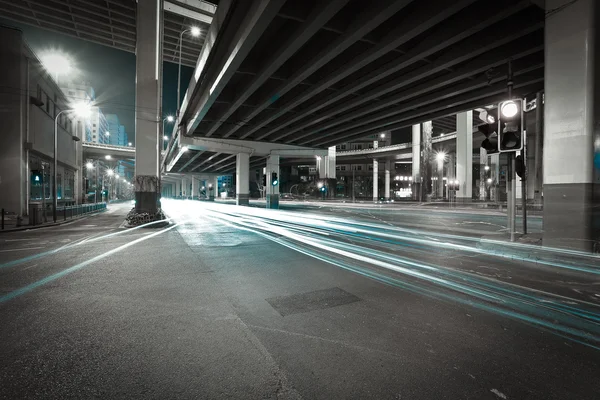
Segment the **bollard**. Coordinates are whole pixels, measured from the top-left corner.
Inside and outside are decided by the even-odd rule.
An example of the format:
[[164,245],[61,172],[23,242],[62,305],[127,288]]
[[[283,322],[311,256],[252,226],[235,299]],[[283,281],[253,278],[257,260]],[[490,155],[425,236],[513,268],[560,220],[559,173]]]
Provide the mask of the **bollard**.
[[66,206],[63,206],[63,213],[64,221],[68,220],[67,219],[67,210]]

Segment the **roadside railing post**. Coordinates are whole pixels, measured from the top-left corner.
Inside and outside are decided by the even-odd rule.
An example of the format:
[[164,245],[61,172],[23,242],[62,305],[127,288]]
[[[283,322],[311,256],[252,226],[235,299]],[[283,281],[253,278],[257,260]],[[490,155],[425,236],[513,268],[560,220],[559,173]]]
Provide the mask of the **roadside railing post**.
[[67,219],[67,211],[66,206],[67,205],[63,206],[63,218],[65,222]]

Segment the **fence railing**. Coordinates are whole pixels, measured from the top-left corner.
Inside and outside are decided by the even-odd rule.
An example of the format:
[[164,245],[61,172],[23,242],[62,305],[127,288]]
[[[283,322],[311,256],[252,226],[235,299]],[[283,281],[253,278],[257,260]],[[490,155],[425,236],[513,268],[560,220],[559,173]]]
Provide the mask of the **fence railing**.
[[[69,206],[64,206],[57,208],[57,221],[61,220],[64,221],[86,214],[97,212],[106,209],[106,203],[102,202],[103,203],[92,203]],[[47,206],[45,210],[40,205],[34,204],[36,205],[30,205],[29,212],[29,225],[38,225],[43,223],[46,221],[51,221],[53,217],[52,208]]]
[[[51,205],[47,205],[45,210],[41,204],[30,204],[29,209],[28,222],[27,219],[13,213],[8,213],[4,208],[0,209],[0,230],[8,229],[25,225],[32,226],[39,225],[44,223],[53,221],[53,214]],[[57,209],[57,222],[75,218],[82,215],[98,212],[106,209],[107,204],[103,202],[101,203],[92,203],[68,206],[62,206]]]

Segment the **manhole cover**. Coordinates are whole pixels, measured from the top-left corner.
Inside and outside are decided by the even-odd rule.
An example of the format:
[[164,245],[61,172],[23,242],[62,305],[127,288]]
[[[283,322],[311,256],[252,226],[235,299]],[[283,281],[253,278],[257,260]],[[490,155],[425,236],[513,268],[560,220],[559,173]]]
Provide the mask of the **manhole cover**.
[[335,307],[360,301],[360,298],[337,287],[327,289],[285,296],[276,297],[265,299],[271,306],[283,316],[294,314],[307,312]]

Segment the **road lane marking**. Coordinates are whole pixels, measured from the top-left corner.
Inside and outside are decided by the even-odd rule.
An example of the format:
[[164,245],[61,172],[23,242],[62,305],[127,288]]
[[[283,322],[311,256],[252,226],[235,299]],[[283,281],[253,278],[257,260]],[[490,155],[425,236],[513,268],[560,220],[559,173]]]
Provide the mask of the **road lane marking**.
[[127,248],[151,238],[159,235],[177,227],[178,223],[166,228],[152,234],[135,240],[97,256],[56,273],[21,288],[8,293],[0,297],[0,303],[2,303],[27,293],[39,287],[85,267],[93,263],[123,250]]
[[2,252],[11,252],[18,251],[29,250],[42,249],[46,247],[44,246],[40,247],[34,247],[22,248],[12,249],[0,250],[0,254]]

